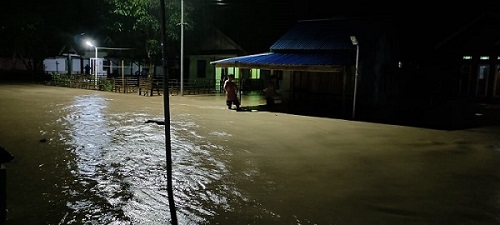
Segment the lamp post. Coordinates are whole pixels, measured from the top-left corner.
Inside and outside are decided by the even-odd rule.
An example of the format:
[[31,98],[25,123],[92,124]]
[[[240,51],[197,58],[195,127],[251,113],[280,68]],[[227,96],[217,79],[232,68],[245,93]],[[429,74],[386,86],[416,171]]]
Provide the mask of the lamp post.
[[181,24],[180,22],[181,28],[181,50],[180,69],[180,84],[181,96],[185,95],[184,94],[184,82],[183,84],[184,76],[184,2],[185,1],[181,0]]
[[181,25],[181,42],[180,49],[181,47],[180,58],[180,95],[183,96],[184,94],[184,25],[187,25],[187,23],[184,23],[184,2],[185,1],[181,0],[181,22],[176,25]]
[[356,36],[350,36],[350,37],[352,44],[356,46],[356,57],[355,72],[354,85],[353,102],[352,115],[352,119],[356,118],[355,117],[356,98],[357,92],[358,71],[359,50],[359,44],[357,39]]
[[[109,50],[123,51],[126,50],[134,50],[134,48],[113,47],[105,47],[101,46],[101,47],[96,46],[90,41],[85,41],[86,45],[90,46],[95,48],[95,52],[94,69],[95,83],[95,87],[97,87],[97,74],[98,68],[97,70],[98,58],[98,49]],[[122,80],[124,80],[124,72],[123,68],[124,68],[123,64],[123,60],[122,62]],[[125,82],[123,82],[123,88],[125,91]],[[112,69],[111,66],[110,69]]]
[[94,47],[95,49],[95,53],[94,66],[93,64],[94,70],[95,85],[94,88],[98,87],[97,86],[97,67],[98,51],[98,47],[93,44],[89,41],[86,41],[86,44],[91,47]]

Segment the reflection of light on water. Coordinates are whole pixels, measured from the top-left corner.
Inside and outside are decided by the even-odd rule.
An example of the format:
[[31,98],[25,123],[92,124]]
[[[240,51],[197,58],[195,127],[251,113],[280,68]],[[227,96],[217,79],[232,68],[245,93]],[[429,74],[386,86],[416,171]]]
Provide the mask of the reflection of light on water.
[[233,135],[223,132],[214,131],[210,133],[212,135],[222,137],[230,137]]
[[[143,114],[106,114],[107,101],[99,96],[81,96],[76,98],[74,104],[64,109],[68,114],[61,123],[67,126],[67,134],[61,136],[70,148],[76,159],[68,165],[73,169],[74,183],[66,188],[69,196],[68,206],[72,211],[65,220],[74,223],[111,224],[167,224],[169,218],[166,174],[165,167],[166,158],[164,126],[143,123],[149,119],[153,119],[151,115]],[[224,182],[224,176],[229,173],[224,161],[212,154],[225,151],[222,147],[211,143],[207,139],[192,130],[198,125],[191,122],[172,122],[171,128],[174,187],[174,191],[178,217],[182,224],[197,224],[205,222],[205,218],[213,216],[217,210],[230,211],[228,196],[240,196],[239,192]]]
[[102,153],[102,149],[109,145],[109,129],[105,123],[105,120],[103,111],[106,107],[106,101],[100,97],[92,96],[85,96],[79,97],[75,100],[75,105],[73,105],[73,116],[67,120],[71,124],[70,135],[75,149],[74,153],[80,158],[77,162],[77,173],[82,174],[87,174],[91,175],[96,173],[98,166],[103,163],[100,156]]

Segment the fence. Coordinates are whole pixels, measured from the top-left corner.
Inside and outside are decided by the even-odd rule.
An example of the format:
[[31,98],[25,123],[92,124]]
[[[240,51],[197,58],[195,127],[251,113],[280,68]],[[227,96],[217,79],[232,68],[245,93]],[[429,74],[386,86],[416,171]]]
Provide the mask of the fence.
[[[97,90],[106,91],[111,91],[119,93],[137,93],[140,95],[148,96],[159,95],[163,92],[163,78],[150,78],[143,76],[126,76],[123,78],[115,78],[103,76],[98,76],[97,79],[92,75],[80,74],[71,75],[59,74],[54,74],[50,80],[46,83],[47,85]],[[183,82],[183,88],[184,94],[203,94],[216,93],[218,83],[214,80],[208,79],[188,79]],[[170,94],[179,94],[181,89],[180,81],[176,79],[170,79],[167,81]]]

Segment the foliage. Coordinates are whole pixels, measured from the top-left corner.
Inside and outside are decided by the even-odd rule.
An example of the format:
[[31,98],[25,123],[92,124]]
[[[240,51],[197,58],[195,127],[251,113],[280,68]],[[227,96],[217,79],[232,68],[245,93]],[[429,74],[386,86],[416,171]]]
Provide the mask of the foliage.
[[[113,31],[120,33],[122,37],[126,36],[128,40],[137,40],[136,45],[143,49],[144,56],[148,59],[148,63],[153,66],[154,62],[161,58],[161,14],[160,1],[154,0],[106,0],[111,7],[111,13],[108,18],[108,28]],[[166,5],[166,11],[167,17],[165,23],[167,29],[166,34],[170,40],[180,40],[180,34],[181,6],[180,1],[168,1]],[[193,8],[188,4],[184,4],[184,23],[194,24],[190,15]],[[186,26],[185,29],[188,30],[193,26]]]
[[56,72],[55,72],[51,74],[52,78],[52,81],[51,81],[53,85],[58,86],[69,86],[69,84],[71,80],[69,76],[60,74]]
[[[91,23],[94,28],[98,23],[94,23],[98,16],[81,16],[83,10],[89,10],[81,6],[87,6],[89,2],[83,0],[61,1],[28,1],[22,0],[5,2],[0,9],[0,56],[5,57],[10,57],[14,59],[22,60],[27,70],[33,75],[43,74],[44,69],[43,60],[61,54],[61,50],[68,41],[64,34],[73,34],[80,33],[86,29],[81,26]],[[94,14],[100,15],[101,4],[95,6]]]
[[[159,40],[160,34],[161,24],[160,1],[154,0],[106,0],[111,6],[111,13],[115,15],[115,17],[110,17],[109,29],[122,32],[125,31],[138,31],[147,32],[147,35],[153,39]],[[168,1],[166,7],[167,16],[166,20],[167,36],[174,40],[178,40],[180,37],[180,33],[179,24],[181,19],[180,10],[180,1]],[[193,24],[190,14],[194,8],[189,4],[184,3],[184,23]],[[186,31],[191,28],[185,27]]]
[[36,14],[28,14],[18,18],[17,20],[4,26],[0,35],[4,36],[1,43],[3,47],[2,51],[2,55],[6,55],[10,53],[10,57],[21,60],[27,70],[34,74],[43,71],[43,61],[46,57],[55,55],[60,47],[58,44],[59,38],[54,28],[47,23],[46,19]]
[[106,91],[112,91],[114,86],[113,81],[108,79],[104,80],[102,80],[101,83],[101,90]]
[[[95,37],[100,35],[110,37],[116,46],[134,47],[138,51],[131,51],[121,52],[116,54],[126,54],[131,60],[141,60],[148,59],[150,63],[161,60],[160,1],[156,0],[97,0],[93,1],[83,0],[59,1],[22,1],[11,1],[0,8],[0,56],[23,60],[25,67],[35,74],[44,73],[43,60],[73,50],[78,54],[82,54],[87,48],[76,37],[84,33]],[[180,1],[167,1],[166,9],[167,15],[166,21],[167,35],[170,41],[180,39]],[[186,31],[191,29],[194,23],[191,17],[193,8],[187,0],[184,6],[184,21],[190,26],[185,26]]]

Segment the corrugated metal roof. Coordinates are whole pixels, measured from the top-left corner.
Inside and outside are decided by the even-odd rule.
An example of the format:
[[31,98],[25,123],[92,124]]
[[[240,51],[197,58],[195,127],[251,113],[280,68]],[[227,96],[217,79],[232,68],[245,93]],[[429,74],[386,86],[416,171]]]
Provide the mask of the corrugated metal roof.
[[347,18],[343,19],[335,19],[317,20],[299,21],[286,33],[269,48],[271,52],[267,53],[229,58],[211,62],[213,64],[218,67],[230,67],[251,68],[314,71],[329,71],[338,70],[339,66],[347,65],[351,65],[355,63],[356,47],[351,41],[350,36],[355,36],[364,43],[368,43],[363,40],[369,33],[374,33],[373,30],[367,33],[367,28],[373,29],[377,29],[377,26],[373,26],[371,22],[367,22],[367,18]]
[[285,53],[278,53],[268,52],[270,53],[265,53],[245,56],[229,58],[211,62],[212,64],[229,63],[235,63],[260,64],[301,65],[343,65],[346,63],[353,63],[354,57],[350,56],[348,57],[340,55],[328,54],[307,54]]
[[234,66],[242,68],[251,68],[274,69],[280,69],[284,70],[291,69],[301,70],[301,69],[314,67],[314,70],[331,70],[341,65],[352,64],[356,57],[343,55],[327,54],[310,54],[288,53],[277,53],[269,52],[265,53],[245,56],[224,59],[212,62],[210,63],[220,67],[230,67]]
[[355,31],[355,25],[353,22],[344,20],[311,20],[309,21],[299,21],[286,33],[270,47],[271,52],[288,51],[317,51],[321,52],[330,51],[356,50],[351,41],[349,36],[358,34]]

